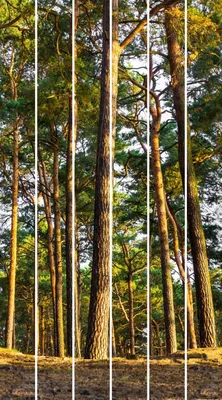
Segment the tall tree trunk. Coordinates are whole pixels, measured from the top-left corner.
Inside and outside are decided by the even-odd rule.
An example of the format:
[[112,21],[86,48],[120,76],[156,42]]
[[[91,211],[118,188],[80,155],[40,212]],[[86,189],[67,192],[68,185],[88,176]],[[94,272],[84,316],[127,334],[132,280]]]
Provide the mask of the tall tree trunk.
[[[75,242],[76,246],[75,251],[75,272],[74,276],[75,282],[74,281],[75,289],[75,346],[76,356],[77,358],[81,358],[81,323],[80,319],[81,297],[81,281],[80,268],[79,253],[78,249],[79,245],[79,237],[78,232],[77,223],[75,223],[76,228],[75,231],[76,238]],[[77,217],[75,217],[75,221],[77,221]],[[76,213],[76,208],[75,210],[75,215]]]
[[[183,289],[185,286],[185,265],[181,259],[180,252],[180,248],[178,232],[178,222],[175,215],[171,209],[168,202],[166,198],[166,208],[167,212],[173,231],[174,255],[174,256],[183,284]],[[187,309],[188,325],[189,347],[195,349],[193,348],[197,348],[197,343],[196,338],[194,318],[193,300],[192,288],[189,275],[187,272],[187,303],[185,306]],[[182,242],[182,248],[185,246]],[[182,240],[184,242],[184,234]]]
[[[78,254],[77,248],[78,246],[78,226],[77,221],[76,198],[75,194],[74,203],[74,226],[75,242],[75,246],[74,253],[75,251],[74,282],[74,290],[75,314],[74,312],[75,318],[75,354],[77,358],[81,358],[81,338],[80,315],[80,272]],[[73,129],[74,135],[74,148],[73,150],[75,155],[76,144],[77,138],[78,129],[77,131],[78,119],[78,105],[76,95],[74,97],[74,116],[75,124]],[[74,24],[75,34],[73,39],[76,43],[76,32],[78,27],[79,11],[79,0],[75,0],[75,17]],[[74,42],[74,60],[78,59],[77,58],[77,47]],[[75,84],[74,91],[77,84],[77,73],[74,77]]]
[[128,285],[129,303],[129,323],[130,341],[130,355],[133,356],[135,355],[135,336],[134,317],[134,311],[133,292],[133,276],[131,272],[129,272],[128,277]]
[[[14,328],[15,308],[15,296],[16,280],[17,258],[17,236],[18,214],[18,194],[19,172],[19,134],[17,120],[14,124],[13,141],[13,166],[12,189],[12,208],[11,231],[10,256],[9,286],[8,293],[8,301],[7,322],[6,345],[8,349],[12,349],[13,345],[13,332]],[[11,82],[12,94],[13,100],[17,101],[17,93],[16,84],[11,76]]]
[[61,221],[60,201],[59,178],[59,159],[58,142],[57,133],[53,126],[51,126],[51,130],[53,145],[53,153],[54,157],[53,164],[53,174],[54,196],[54,220],[55,230],[55,257],[56,279],[56,306],[57,338],[57,355],[60,357],[64,357],[64,337],[63,314],[63,295],[62,264],[62,255],[61,232],[61,226],[60,219]]
[[53,238],[53,232],[54,232],[50,199],[51,193],[48,186],[46,169],[40,153],[39,154],[39,161],[38,166],[39,176],[40,188],[42,192],[47,223],[48,230],[47,231],[47,246],[49,266],[50,273],[51,291],[52,295],[53,317],[54,342],[54,354],[57,355],[57,337],[56,306],[56,278],[55,261],[54,257]]
[[72,226],[72,221],[73,213],[72,206],[73,194],[72,196],[73,186],[72,182],[73,178],[72,166],[73,148],[72,121],[72,99],[70,95],[69,100],[69,121],[68,125],[67,148],[66,175],[66,229],[65,233],[66,239],[66,277],[67,299],[67,355],[72,357],[72,292],[73,288],[72,283],[73,254],[72,241],[72,235],[74,234]]
[[187,199],[188,217],[189,232],[194,269],[197,307],[198,313],[199,327],[200,343],[201,347],[214,347],[217,345],[214,309],[208,262],[205,237],[201,217],[196,177],[193,163],[190,132],[190,128],[188,127],[187,147],[188,169]]
[[96,172],[95,195],[94,222],[93,255],[92,275],[91,286],[90,304],[88,322],[88,328],[85,353],[85,358],[90,359],[106,359],[108,354],[108,337],[109,315],[109,285],[110,255],[110,170],[110,131],[109,127],[110,115],[110,103],[109,99],[110,87],[110,70],[109,72],[110,52],[109,23],[109,3],[105,0],[103,2],[103,50],[102,67],[101,86],[100,109]]
[[113,0],[113,12],[112,19],[113,23],[112,40],[112,140],[113,138],[112,143],[113,144],[112,151],[113,159],[114,157],[115,146],[116,132],[116,125],[117,107],[118,85],[118,72],[119,60],[122,49],[121,49],[118,36],[118,29],[119,23],[118,12],[118,0]]
[[155,100],[156,108],[151,104],[151,113],[153,120],[151,131],[152,164],[154,180],[157,213],[158,219],[158,226],[160,242],[161,262],[163,289],[164,313],[166,336],[166,343],[167,353],[170,354],[177,351],[177,345],[176,330],[174,306],[173,293],[173,289],[171,272],[170,255],[169,242],[167,221],[165,195],[161,165],[159,146],[159,135],[161,119],[161,110],[159,98],[152,92],[152,96]]
[[[211,286],[210,279],[205,237],[202,224],[199,200],[198,194],[198,190],[192,156],[192,149],[190,123],[188,119],[187,127],[187,201],[189,233],[193,260],[195,278],[196,296],[198,312],[200,341],[201,347],[212,347],[216,346],[216,331],[214,310]],[[178,42],[177,33],[175,27],[174,8],[169,8],[166,13],[165,21],[167,37],[169,62],[172,79],[173,96],[178,129],[179,151],[179,162],[182,179],[184,184],[184,155],[185,149],[184,145],[185,137],[185,130],[184,126],[185,120],[184,95],[184,81],[183,56]]]
[[[109,33],[109,4],[104,0],[103,3],[103,53],[100,106],[100,115],[99,132],[97,156],[96,179],[94,230],[94,244],[93,259],[92,280],[90,301],[89,320],[89,324],[87,336],[85,358],[107,358],[108,336],[108,300],[109,296],[108,292],[109,280],[109,207],[110,198],[109,179],[109,173],[111,166],[109,160],[110,156],[109,141],[109,94],[110,90],[109,85],[110,78],[109,63],[109,50],[110,46]],[[118,78],[118,66],[120,54],[132,41],[139,32],[143,29],[146,24],[146,19],[145,17],[120,45],[118,35],[118,0],[113,0],[113,13],[112,17],[113,21],[112,44],[112,149],[112,158],[114,157],[114,153],[116,130],[116,122],[117,100],[118,88],[117,84]],[[103,330],[98,331],[99,321],[103,323]],[[104,304],[104,314],[102,319],[102,304]],[[100,345],[100,352],[98,348]]]

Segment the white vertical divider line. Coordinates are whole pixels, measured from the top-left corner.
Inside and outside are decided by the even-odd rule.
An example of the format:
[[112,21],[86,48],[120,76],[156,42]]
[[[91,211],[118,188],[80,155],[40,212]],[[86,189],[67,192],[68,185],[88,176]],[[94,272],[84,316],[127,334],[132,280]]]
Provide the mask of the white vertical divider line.
[[109,138],[110,138],[109,144],[110,150],[110,174],[109,178],[110,182],[110,206],[109,221],[110,243],[110,258],[109,262],[110,266],[109,279],[110,277],[109,296],[109,322],[110,320],[109,329],[109,399],[112,400],[112,381],[113,377],[112,372],[112,270],[113,248],[113,137],[112,133],[113,129],[112,106],[113,106],[112,95],[112,84],[113,80],[112,61],[112,46],[113,42],[112,38],[113,24],[112,22],[113,10],[112,0],[109,0],[109,27],[110,49],[110,60],[109,64],[110,72],[110,118],[109,124],[110,134]]
[[38,400],[38,335],[38,275],[38,0],[35,0],[35,270],[34,274],[35,278],[35,400]]
[[75,296],[74,294],[76,289],[75,284],[75,234],[75,176],[75,123],[76,125],[75,116],[75,111],[74,107],[75,103],[75,0],[72,0],[72,150],[73,148],[72,155],[72,254],[73,252],[72,261],[72,400],[75,400]]
[[185,114],[184,128],[185,135],[184,142],[184,191],[185,211],[184,215],[185,219],[185,274],[185,278],[184,309],[185,323],[184,350],[185,354],[184,361],[184,368],[185,366],[184,375],[184,399],[187,400],[188,376],[188,370],[187,372],[188,366],[187,357],[188,343],[188,339],[187,308],[187,277],[188,273],[187,258],[187,235],[188,231],[187,226],[187,116],[188,118],[187,111],[187,53],[187,0],[184,0],[184,44],[185,42],[184,51],[184,84],[185,88],[184,93],[185,98],[184,99]]
[[149,111],[150,93],[149,95],[150,85],[149,79],[150,73],[150,65],[149,61],[150,57],[150,50],[149,52],[150,44],[150,38],[149,31],[150,23],[149,25],[150,13],[150,4],[149,0],[147,2],[147,399],[150,400],[150,322],[151,324],[150,317],[150,234],[149,236],[150,228],[150,217],[149,213],[150,201],[150,184],[149,186],[150,178],[150,161],[149,157],[150,149],[150,130],[149,115]]

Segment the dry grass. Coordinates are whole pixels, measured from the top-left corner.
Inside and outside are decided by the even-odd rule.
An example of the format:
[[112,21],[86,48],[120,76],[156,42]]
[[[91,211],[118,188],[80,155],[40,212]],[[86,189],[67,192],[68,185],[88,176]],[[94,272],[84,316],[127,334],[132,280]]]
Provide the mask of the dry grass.
[[199,400],[207,399],[211,400],[215,399],[220,400],[222,399],[222,348],[217,348],[213,349],[203,349],[193,350],[189,352],[188,371],[188,400],[198,399]]
[[[197,400],[212,399],[222,400],[222,348],[215,349],[199,349],[188,353],[188,400]],[[34,400],[35,381],[34,376],[34,357],[17,352],[0,349],[0,400],[19,399]],[[169,358],[153,358],[150,362],[150,400],[183,400],[184,398],[184,354],[181,352]],[[39,368],[38,372],[39,388],[39,400],[55,399],[60,400],[72,400],[72,368],[71,359],[67,358],[63,360],[53,357],[39,357]],[[113,400],[147,400],[147,367],[145,359],[135,360],[113,359]],[[77,360],[75,364],[75,378],[76,400],[109,400],[109,361],[93,361]]]

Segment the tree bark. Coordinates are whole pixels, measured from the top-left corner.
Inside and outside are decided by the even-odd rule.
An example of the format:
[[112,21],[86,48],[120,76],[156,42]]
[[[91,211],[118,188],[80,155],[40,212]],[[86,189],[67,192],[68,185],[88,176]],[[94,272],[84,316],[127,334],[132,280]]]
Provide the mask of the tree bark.
[[[185,266],[182,260],[181,261],[180,250],[177,222],[176,217],[173,213],[168,204],[167,199],[166,200],[166,208],[167,212],[173,231],[174,254],[176,263],[183,283],[183,287],[185,287]],[[196,338],[194,318],[193,301],[192,286],[190,280],[189,274],[187,272],[187,303],[185,306],[187,309],[188,327],[189,347],[193,349],[197,348],[197,343]],[[181,247],[184,247],[183,243]]]
[[[81,338],[80,315],[80,272],[78,254],[78,249],[77,251],[78,243],[78,228],[77,219],[76,202],[76,198],[74,198],[74,226],[75,242],[75,246],[74,253],[75,251],[74,281],[74,285],[75,319],[75,350],[76,354],[75,354],[77,358],[81,358]],[[78,105],[76,95],[74,97],[74,116],[75,124],[73,128],[74,140],[74,148],[73,150],[75,155],[77,137],[78,129],[77,131],[78,121]],[[78,25],[79,13],[79,0],[75,0],[75,17],[74,24],[75,34],[73,40],[75,44],[76,41],[75,37]],[[74,45],[74,59],[77,60],[77,47],[78,46]],[[74,91],[77,84],[77,74],[75,74],[74,79]]]
[[108,354],[108,337],[109,315],[109,288],[110,256],[110,225],[109,221],[110,215],[110,133],[109,125],[110,117],[110,103],[109,99],[110,87],[110,70],[109,66],[110,58],[109,18],[109,3],[104,0],[103,5],[103,53],[101,83],[100,112],[98,140],[96,171],[95,198],[94,219],[93,258],[91,287],[90,304],[88,320],[88,328],[85,353],[85,359],[106,359]]
[[161,109],[159,100],[157,95],[152,92],[151,94],[155,101],[156,107],[151,104],[151,113],[153,120],[151,131],[152,164],[155,191],[157,215],[158,217],[158,226],[160,242],[161,262],[163,289],[164,313],[166,336],[166,345],[167,353],[170,354],[177,351],[177,345],[176,330],[174,306],[173,293],[173,289],[171,272],[170,255],[169,242],[167,221],[165,197],[164,187],[159,148],[159,135],[161,119]]
[[[32,354],[35,354],[35,339],[37,334],[35,328],[35,292],[33,289],[32,298],[32,324],[31,328],[32,336]],[[37,342],[39,342],[39,337],[37,337]],[[38,333],[39,335],[39,330],[37,331]]]
[[[75,280],[74,284],[75,290],[75,346],[76,356],[77,358],[81,358],[81,323],[80,319],[81,303],[81,276],[80,269],[79,254],[78,250],[79,242],[79,238],[77,224],[77,215],[75,218],[75,227],[76,225],[75,233],[76,237],[75,242],[76,247],[75,250],[75,273],[74,278]],[[76,208],[75,210],[75,215],[76,213]]]
[[29,354],[30,345],[31,329],[31,325],[29,324],[27,324],[26,335],[26,341],[25,350],[26,354]]
[[[189,234],[192,254],[195,278],[196,296],[198,312],[199,327],[200,343],[201,347],[212,347],[216,346],[216,331],[214,310],[207,253],[205,237],[202,223],[197,184],[194,166],[192,156],[192,149],[190,123],[188,119],[187,124],[187,201]],[[166,27],[169,60],[172,79],[173,97],[176,115],[178,129],[179,151],[179,161],[182,180],[184,185],[184,155],[185,149],[184,145],[185,137],[185,119],[184,96],[184,70],[182,66],[183,56],[179,44],[176,31],[174,28],[174,19],[173,8],[169,8],[166,13],[165,23]]]
[[118,15],[118,0],[113,0],[113,12],[112,19],[113,23],[112,40],[112,141],[113,147],[112,145],[112,150],[113,160],[114,158],[115,147],[116,133],[116,124],[117,108],[118,86],[118,71],[119,61],[120,55],[122,50],[119,42],[118,33],[119,20]]
[[65,232],[66,242],[66,278],[67,300],[67,355],[72,357],[72,293],[73,289],[72,282],[73,255],[72,240],[72,235],[74,234],[72,225],[73,221],[72,222],[73,212],[72,207],[73,193],[73,186],[72,182],[73,178],[72,164],[73,150],[72,120],[72,99],[70,94],[69,99],[69,120],[68,125],[67,148],[66,175],[66,228]]
[[187,139],[187,149],[188,167],[187,176],[188,174],[187,195],[188,218],[189,232],[193,262],[195,279],[196,297],[198,314],[200,342],[201,347],[214,347],[217,345],[216,334],[216,329],[214,309],[208,262],[205,237],[202,224],[196,177],[193,162],[190,132],[190,128],[188,126]]
[[41,321],[41,327],[40,344],[40,353],[43,357],[45,354],[45,311],[43,306],[40,306],[40,310],[41,316],[40,315]]
[[135,355],[135,336],[134,317],[134,313],[133,294],[133,276],[131,272],[129,272],[128,277],[128,284],[129,302],[129,323],[130,341],[130,355],[133,356]]
[[116,342],[115,333],[115,329],[113,321],[112,322],[112,356],[115,357],[116,357]]
[[44,204],[46,218],[48,230],[47,231],[47,246],[49,266],[50,274],[51,290],[52,296],[53,318],[54,343],[54,354],[57,355],[57,337],[56,306],[56,275],[54,253],[53,240],[54,236],[54,232],[52,216],[51,205],[50,199],[51,193],[48,185],[47,178],[46,168],[39,151],[39,161],[38,165],[40,188],[42,193]]
[[53,163],[53,177],[54,195],[53,193],[54,201],[54,207],[55,243],[55,257],[56,279],[56,314],[57,330],[57,356],[64,357],[64,337],[63,314],[63,295],[62,262],[62,255],[61,232],[61,218],[60,201],[59,178],[59,163],[58,140],[57,133],[53,126],[51,126],[51,130],[53,146],[53,154],[54,158]]
[[[15,319],[15,298],[16,280],[17,258],[17,238],[18,216],[18,195],[19,173],[19,137],[18,124],[15,120],[13,128],[13,166],[12,189],[12,207],[11,230],[10,255],[9,287],[8,292],[8,301],[7,322],[6,345],[8,349],[12,349],[13,345],[14,317]],[[10,79],[12,95],[12,99],[16,101],[18,97],[16,83],[12,76],[12,71],[14,64],[14,58],[12,62],[11,68],[9,72],[11,74]]]
[[[152,254],[152,247],[153,233],[153,229],[154,221],[156,210],[155,204],[154,202],[152,214],[150,216],[150,221],[149,240],[149,265],[148,272],[150,280],[151,283],[151,274]],[[149,315],[149,322],[150,320],[149,329],[149,336],[150,334],[149,340],[149,344],[150,356],[153,356],[154,352],[153,339],[153,334],[154,334],[153,330],[153,326],[151,322],[152,320],[152,305],[151,290],[149,290],[149,311],[148,309]]]

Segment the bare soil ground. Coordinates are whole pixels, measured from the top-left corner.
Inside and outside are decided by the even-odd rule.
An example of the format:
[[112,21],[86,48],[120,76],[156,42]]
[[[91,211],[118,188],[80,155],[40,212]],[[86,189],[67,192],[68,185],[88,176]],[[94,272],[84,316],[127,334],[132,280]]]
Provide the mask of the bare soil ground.
[[34,356],[25,356],[20,353],[12,351],[8,351],[4,349],[0,349],[0,400],[23,399],[34,399],[34,388],[35,384],[34,371]]
[[199,349],[190,351],[188,355],[188,400],[201,400],[205,399],[214,400],[212,399],[222,400],[222,348],[216,348],[214,349]]
[[[3,400],[19,399],[26,400],[35,400],[35,363],[34,356],[26,355],[13,351],[8,351],[4,349],[0,349],[0,399]],[[38,364],[38,399],[41,400],[55,399],[62,400],[64,399],[71,400],[72,396],[71,390],[72,390],[72,375],[71,359],[66,359],[62,360],[52,357],[39,357]]]
[[146,359],[135,360],[115,359],[113,361],[113,400],[147,400],[147,363]]
[[184,400],[184,363],[183,358],[174,357],[170,358],[162,358],[158,357],[150,361],[150,399],[153,400],[173,400],[171,399]]
[[[212,399],[222,400],[222,348],[216,349],[199,349],[188,353],[188,400],[197,400]],[[10,352],[4,349],[0,349],[0,400],[9,400],[13,399],[34,400],[35,387],[34,370],[34,357],[15,352]],[[150,400],[159,400],[184,399],[184,366],[183,353],[179,353],[169,358],[155,358],[150,361]],[[71,359],[66,358],[63,360],[52,357],[39,357],[39,368],[38,373],[39,389],[38,400],[54,399],[59,400],[72,400],[72,370]],[[136,360],[113,359],[113,400],[147,400],[147,395],[147,368],[145,359]],[[76,400],[109,400],[109,361],[91,361],[77,360],[75,364],[75,386]]]
[[[117,358],[119,359],[113,359],[113,366],[112,373],[113,377],[112,384],[113,400],[146,400],[147,396],[146,381],[146,360],[127,360]],[[76,372],[76,400],[109,400],[109,366],[108,362],[94,361],[81,361],[76,362],[75,370]]]
[[[187,396],[188,400],[202,400],[206,399],[211,400],[215,399],[222,400],[222,348],[217,348],[215,349],[201,349],[193,350],[188,352],[188,389]],[[158,358],[151,360],[150,367],[151,372],[150,383],[150,396],[151,400],[170,400],[174,399],[181,400],[185,399],[184,384],[184,354],[180,352],[169,358]]]
[[78,360],[75,364],[75,388],[76,400],[109,400],[109,365],[108,361],[98,361],[82,360]]

